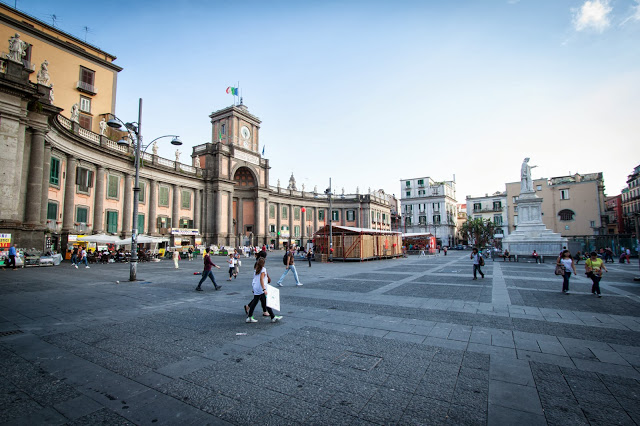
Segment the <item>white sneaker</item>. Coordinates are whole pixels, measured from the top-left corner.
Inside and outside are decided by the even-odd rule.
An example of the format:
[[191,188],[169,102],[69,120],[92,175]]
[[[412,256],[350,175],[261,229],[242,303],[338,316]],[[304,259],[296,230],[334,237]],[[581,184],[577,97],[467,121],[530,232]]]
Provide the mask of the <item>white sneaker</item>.
[[84,268],[88,269],[91,267],[87,266]]
[[257,323],[258,321],[252,317],[247,317],[246,321],[244,322],[249,323]]
[[77,269],[78,269],[78,266],[74,264],[73,266]]
[[276,284],[280,287],[283,287],[283,284],[279,282]]
[[273,316],[275,317],[271,319],[271,322],[274,323],[279,321],[284,317],[280,316]]
[[298,283],[295,285],[299,286],[303,286],[303,284],[302,283]]

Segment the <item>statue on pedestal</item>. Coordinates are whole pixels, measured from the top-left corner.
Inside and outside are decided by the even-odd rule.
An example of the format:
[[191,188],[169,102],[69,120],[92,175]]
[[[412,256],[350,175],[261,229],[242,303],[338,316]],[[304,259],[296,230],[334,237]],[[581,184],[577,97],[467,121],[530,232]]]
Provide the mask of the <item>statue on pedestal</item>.
[[198,168],[202,167],[200,165],[200,156],[198,155],[196,155],[194,159],[194,166]]
[[157,142],[153,142],[152,147],[152,152],[154,156],[157,156],[158,154],[158,149]]
[[175,160],[176,162],[180,162],[180,159],[181,151],[178,150],[178,148],[175,152]]
[[305,190],[305,185],[303,182],[302,187],[302,192],[306,191]]
[[103,117],[99,124],[100,134],[101,136],[105,136],[105,133],[107,128],[107,124],[105,118]]
[[281,186],[280,179],[278,179],[277,182],[277,188],[280,188]]
[[6,58],[15,62],[22,63],[23,58],[26,54],[26,49],[27,51],[29,45],[25,42],[20,39],[19,33],[15,33],[15,35],[9,39],[9,51],[10,53],[6,55]]
[[79,108],[78,103],[76,103],[72,105],[71,110],[71,114],[70,119],[72,122],[79,123]]
[[531,193],[535,192],[533,188],[533,183],[531,175],[531,169],[538,166],[530,166],[528,162],[529,162],[530,158],[528,157],[524,159],[521,168],[521,193]]
[[296,191],[297,190],[296,185],[296,181],[294,177],[293,172],[289,180],[289,185],[287,188],[287,189]]
[[50,86],[50,78],[48,70],[48,64],[49,64],[47,60],[43,60],[45,61],[41,64],[41,69],[38,71],[37,76],[37,83],[46,86]]

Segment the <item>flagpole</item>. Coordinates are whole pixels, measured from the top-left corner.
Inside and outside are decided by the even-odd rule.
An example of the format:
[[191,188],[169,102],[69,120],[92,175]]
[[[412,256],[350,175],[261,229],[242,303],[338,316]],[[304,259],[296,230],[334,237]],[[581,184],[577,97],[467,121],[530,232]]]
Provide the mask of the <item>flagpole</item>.
[[238,80],[237,89],[238,96],[240,99],[240,87],[239,82]]

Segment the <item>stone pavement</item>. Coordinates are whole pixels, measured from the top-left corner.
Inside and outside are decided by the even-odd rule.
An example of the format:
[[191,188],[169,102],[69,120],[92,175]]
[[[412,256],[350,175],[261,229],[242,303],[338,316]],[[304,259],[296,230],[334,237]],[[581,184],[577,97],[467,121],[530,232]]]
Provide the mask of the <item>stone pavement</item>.
[[[486,278],[472,281],[469,252],[451,252],[446,256],[351,263],[297,265],[303,287],[296,287],[290,273],[281,289],[282,323],[272,324],[256,310],[257,324],[245,324],[243,306],[251,299],[251,261],[247,258],[236,281],[227,282],[224,258],[216,258],[223,268],[215,273],[222,290],[216,292],[210,282],[203,285],[205,292],[194,292],[201,263],[182,261],[180,270],[174,270],[170,261],[139,265],[140,282],[128,283],[128,265],[97,265],[76,270],[68,265],[0,272],[0,424],[86,424],[273,425],[304,424],[350,425],[373,424],[559,424],[640,424],[640,284],[632,282],[639,266],[612,264],[602,283],[604,298],[595,298],[583,273],[571,279],[572,295],[561,294],[561,279],[553,275],[553,264],[486,262]],[[275,283],[283,269],[280,252],[268,256],[267,267]]]

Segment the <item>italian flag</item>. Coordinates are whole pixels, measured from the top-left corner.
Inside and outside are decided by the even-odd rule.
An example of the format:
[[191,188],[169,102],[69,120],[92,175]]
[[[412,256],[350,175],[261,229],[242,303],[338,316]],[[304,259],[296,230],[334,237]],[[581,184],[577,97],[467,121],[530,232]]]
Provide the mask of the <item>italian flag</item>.
[[238,96],[238,88],[232,87],[227,87],[226,92],[228,94],[232,94],[234,96]]

